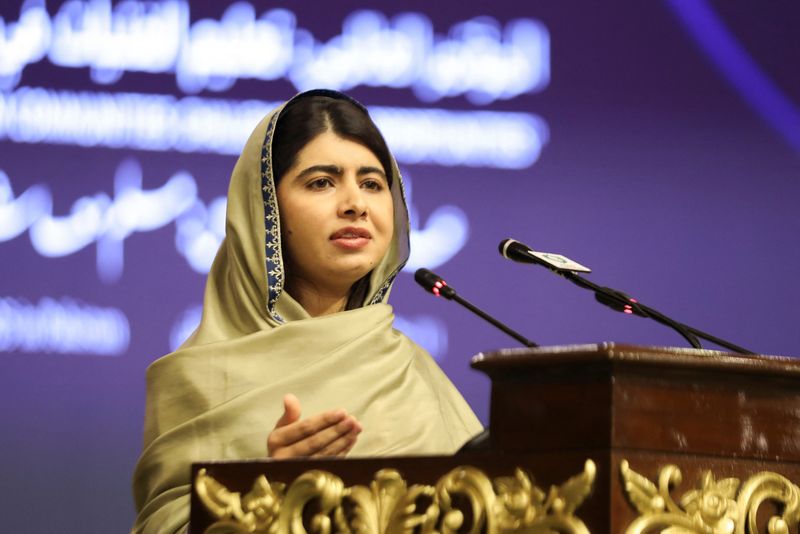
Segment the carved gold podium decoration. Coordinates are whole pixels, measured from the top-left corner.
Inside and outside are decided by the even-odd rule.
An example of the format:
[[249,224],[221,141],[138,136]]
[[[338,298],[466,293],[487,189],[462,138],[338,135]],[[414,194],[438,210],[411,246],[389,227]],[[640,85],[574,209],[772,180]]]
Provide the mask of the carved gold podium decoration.
[[315,470],[304,473],[289,486],[269,483],[264,475],[259,476],[250,492],[242,498],[238,492],[231,492],[202,469],[196,474],[195,489],[197,496],[217,521],[206,529],[205,534],[241,533],[300,534],[310,532],[324,534],[335,532],[363,534],[420,532],[434,534],[447,534],[459,531],[495,534],[522,532],[533,534],[571,533],[588,534],[588,529],[574,513],[591,491],[596,469],[592,461],[587,459],[583,472],[546,492],[535,486],[524,471],[517,468],[513,476],[495,478],[493,482],[479,469],[467,466],[455,468],[439,479],[435,486],[414,484],[409,487],[398,471],[391,469],[378,470],[369,486],[346,487],[340,478],[328,472]]
[[639,534],[649,532],[659,532],[663,534],[754,534],[758,533],[757,514],[761,505],[770,501],[781,514],[769,517],[766,532],[770,534],[786,534],[796,532],[800,518],[800,488],[781,475],[769,472],[759,472],[742,483],[734,477],[717,481],[711,471],[704,471],[698,488],[684,494],[678,504],[671,498],[670,491],[682,482],[682,475],[677,466],[669,465],[660,470],[657,485],[631,469],[627,461],[622,460],[620,467],[624,490],[629,500],[640,515],[626,530],[626,534]]

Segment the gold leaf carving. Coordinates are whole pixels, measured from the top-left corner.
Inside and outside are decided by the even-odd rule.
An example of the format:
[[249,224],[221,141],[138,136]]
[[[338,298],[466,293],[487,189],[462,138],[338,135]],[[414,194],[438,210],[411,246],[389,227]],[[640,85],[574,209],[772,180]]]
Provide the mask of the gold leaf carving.
[[769,472],[761,472],[749,479],[742,485],[737,502],[739,505],[737,521],[737,532],[745,533],[745,523],[752,533],[759,532],[756,528],[756,512],[764,501],[774,501],[783,505],[783,512],[781,516],[775,516],[769,519],[768,530],[769,534],[781,534],[796,531],[800,518],[800,488],[780,474]]
[[538,518],[544,509],[544,503],[546,495],[541,489],[533,485],[527,474],[519,468],[515,470],[515,477],[497,477],[493,483],[497,491],[497,496],[493,513],[497,519],[499,531],[512,531],[531,526]]
[[663,467],[659,473],[657,486],[645,477],[633,471],[624,459],[620,465],[623,488],[629,500],[640,516],[629,525],[625,534],[640,534],[648,532],[659,532],[663,534],[757,534],[761,531],[757,522],[757,513],[763,503],[770,501],[776,505],[781,514],[768,519],[765,532],[769,534],[787,534],[796,530],[800,521],[800,488],[781,475],[769,472],[761,472],[741,483],[738,479],[728,478],[717,481],[711,471],[703,472],[696,488],[684,493],[676,505],[669,493],[682,481],[680,471],[674,464]]
[[572,477],[558,487],[552,485],[547,493],[532,484],[528,476],[520,469],[516,469],[514,477],[501,477],[496,479],[494,484],[497,491],[495,507],[492,515],[493,527],[489,532],[512,532],[545,533],[560,532],[588,534],[588,528],[573,514],[591,492],[596,472],[596,466],[591,460],[587,460],[584,467],[584,472]]
[[358,534],[367,534],[375,532],[406,532],[418,526],[430,523],[429,514],[430,506],[422,513],[415,513],[416,501],[423,496],[433,498],[433,490],[430,486],[414,485],[409,489],[398,471],[391,469],[385,469],[377,472],[369,487],[361,486],[353,486],[347,490],[347,497],[355,504],[351,524],[352,530]]
[[528,474],[517,468],[513,477],[499,477],[492,481],[479,469],[468,466],[459,467],[442,476],[434,486],[417,484],[409,486],[397,470],[392,469],[378,470],[369,486],[358,485],[346,488],[339,477],[324,471],[309,471],[297,478],[286,490],[284,485],[270,484],[263,475],[257,479],[250,493],[243,497],[230,491],[203,470],[199,471],[195,482],[196,494],[216,521],[205,530],[206,534],[245,533],[295,534],[340,532],[350,534],[404,533],[447,534],[458,532],[501,534],[512,532],[539,534],[565,533],[588,534],[588,530],[574,512],[591,492],[595,474],[595,464],[587,459],[584,471],[558,486],[553,486],[546,492],[534,485]]
[[659,494],[658,487],[648,479],[629,468],[629,464],[627,460],[622,460],[620,466],[620,471],[623,482],[623,488],[631,503],[640,514],[655,514],[664,511],[665,505],[663,498]]
[[278,512],[281,507],[284,485],[279,483],[271,485],[263,475],[257,478],[251,491],[242,499],[238,492],[230,492],[224,486],[208,475],[206,469],[200,469],[195,482],[195,490],[199,498],[210,512],[219,520],[215,530],[207,529],[209,533],[227,532],[236,533],[245,533],[260,532],[269,533],[276,532]]
[[332,531],[330,513],[341,504],[344,491],[344,485],[341,479],[330,473],[323,471],[313,470],[304,473],[293,482],[289,488],[279,515],[277,532],[291,532],[295,533],[306,532],[303,522],[303,512],[309,502],[315,498],[318,502],[318,511],[311,517],[309,533],[327,534]]
[[442,515],[442,534],[447,534],[460,530],[464,524],[464,513],[460,509],[453,506],[453,495],[465,495],[469,501],[472,518],[471,525],[467,531],[471,534],[477,534],[486,521],[487,511],[494,508],[495,495],[491,482],[481,471],[473,467],[461,467],[451,471],[439,480],[436,486],[437,503]]
[[563,504],[563,508],[557,512],[563,515],[572,515],[574,512],[590,494],[593,483],[596,473],[596,466],[591,460],[587,460],[584,467],[584,472],[578,475],[573,476],[560,486],[558,491],[559,495],[559,499]]

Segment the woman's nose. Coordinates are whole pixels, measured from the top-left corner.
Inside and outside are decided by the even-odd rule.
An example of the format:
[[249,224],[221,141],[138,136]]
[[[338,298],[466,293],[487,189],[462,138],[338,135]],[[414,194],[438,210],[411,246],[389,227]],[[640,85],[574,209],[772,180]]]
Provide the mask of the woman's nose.
[[363,191],[357,183],[350,183],[340,188],[342,197],[339,206],[339,215],[344,217],[359,218],[367,216],[367,203]]

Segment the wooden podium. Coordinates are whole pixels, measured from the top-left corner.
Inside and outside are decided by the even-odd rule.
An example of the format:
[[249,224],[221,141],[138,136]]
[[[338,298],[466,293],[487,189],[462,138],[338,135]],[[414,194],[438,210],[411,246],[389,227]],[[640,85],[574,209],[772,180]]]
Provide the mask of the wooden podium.
[[798,532],[800,505],[800,360],[784,357],[740,356],[714,351],[604,344],[504,350],[476,355],[471,366],[492,378],[490,436],[479,448],[451,456],[302,461],[207,462],[193,465],[190,533],[255,532],[379,532],[478,532],[705,533]]

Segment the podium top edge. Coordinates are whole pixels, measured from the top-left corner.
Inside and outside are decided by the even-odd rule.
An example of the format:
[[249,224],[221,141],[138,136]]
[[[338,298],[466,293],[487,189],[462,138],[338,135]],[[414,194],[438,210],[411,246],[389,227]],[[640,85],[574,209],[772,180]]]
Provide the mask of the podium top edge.
[[635,366],[639,367],[704,368],[725,369],[736,371],[800,376],[800,358],[787,356],[767,355],[742,355],[730,352],[712,350],[670,347],[645,346],[604,342],[605,343],[550,346],[531,348],[511,348],[479,353],[472,358],[471,367],[484,372],[499,371],[510,368],[525,368],[548,367],[555,365],[569,365],[599,364]]

